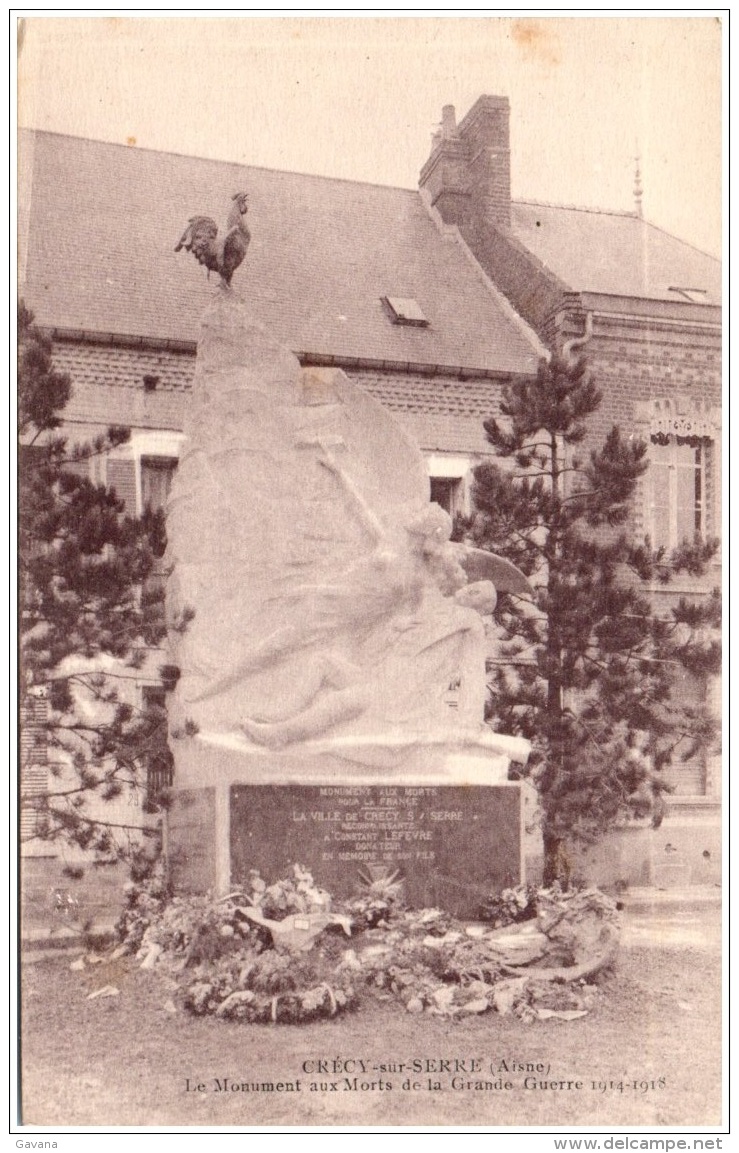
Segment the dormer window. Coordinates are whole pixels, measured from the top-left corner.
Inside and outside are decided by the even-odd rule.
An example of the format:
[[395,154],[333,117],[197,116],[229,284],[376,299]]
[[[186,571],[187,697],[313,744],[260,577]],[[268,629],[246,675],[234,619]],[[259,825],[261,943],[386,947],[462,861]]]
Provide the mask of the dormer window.
[[669,286],[668,291],[675,294],[692,303],[705,303],[707,296],[707,290],[691,287]]
[[412,298],[382,297],[381,299],[383,306],[394,324],[419,327],[428,327],[429,322],[416,300]]

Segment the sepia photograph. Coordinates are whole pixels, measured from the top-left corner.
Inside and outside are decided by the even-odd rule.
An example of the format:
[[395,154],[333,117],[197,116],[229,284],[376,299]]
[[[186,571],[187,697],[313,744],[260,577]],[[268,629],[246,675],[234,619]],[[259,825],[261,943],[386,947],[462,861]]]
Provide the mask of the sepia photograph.
[[10,12],[17,97],[13,138],[16,303],[17,729],[14,795],[17,1025],[10,1131],[53,1149],[55,1135],[262,1132],[489,1132],[565,1150],[602,1133],[592,1148],[720,1149],[728,1128],[722,736],[723,95],[728,13],[420,14],[63,13]]

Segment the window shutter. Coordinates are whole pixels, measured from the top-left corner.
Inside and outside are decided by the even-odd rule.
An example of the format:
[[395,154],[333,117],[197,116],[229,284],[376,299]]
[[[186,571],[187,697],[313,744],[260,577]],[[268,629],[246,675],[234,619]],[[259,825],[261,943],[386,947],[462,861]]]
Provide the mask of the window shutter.
[[667,779],[674,788],[674,796],[702,796],[706,794],[706,774],[704,762],[697,757],[687,762],[676,762],[671,766],[666,775]]
[[[676,758],[666,773],[666,778],[674,788],[674,795],[683,795],[700,796],[706,794],[706,759],[705,754],[699,753],[686,762]],[[672,698],[674,702],[689,706],[696,706],[706,701],[707,687],[706,682],[701,678],[692,676],[685,671],[676,675],[672,685]]]
[[669,547],[670,543],[670,475],[668,465],[653,460],[650,464],[650,474],[652,493],[651,524],[652,532],[652,544],[654,548]]
[[45,794],[48,786],[48,754],[44,726],[48,718],[48,701],[45,696],[27,698],[21,707],[20,722],[20,837],[21,843],[33,837],[37,828],[37,814],[32,802],[32,797]]
[[136,492],[136,468],[134,459],[121,459],[109,458],[107,462],[107,483],[110,488],[114,489],[118,497],[124,501],[126,513],[134,517],[137,511]]

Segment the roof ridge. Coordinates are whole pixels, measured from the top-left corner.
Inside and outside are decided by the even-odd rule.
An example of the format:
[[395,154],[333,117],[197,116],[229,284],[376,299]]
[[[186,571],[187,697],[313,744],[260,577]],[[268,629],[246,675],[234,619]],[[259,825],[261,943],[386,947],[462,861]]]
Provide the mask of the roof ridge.
[[676,235],[662,226],[650,221],[644,220],[648,225],[681,244],[691,248],[694,251],[714,261],[718,264],[722,264],[722,258],[715,255],[699,247],[694,243]]
[[621,210],[565,203],[560,203],[538,199],[522,198],[512,198],[512,203],[518,205],[528,205],[555,208],[604,215],[622,216],[639,220],[640,218],[635,211]]
[[306,179],[356,185],[372,188],[378,188],[418,195],[418,188],[408,188],[398,185],[383,184],[376,181],[368,181],[304,172],[292,169],[282,169],[221,158],[141,145],[132,145],[118,141],[102,140],[95,138],[19,125],[19,132],[60,138],[86,144],[122,149],[128,152],[142,152],[175,157],[211,164],[220,164],[263,172],[271,172],[279,175],[294,176]]
[[467,262],[473,269],[501,310],[517,328],[521,336],[535,351],[539,357],[547,355],[548,350],[535,330],[515,308],[505,295],[494,283],[472,251],[462,235],[458,225],[445,222],[439,211],[431,201],[431,197],[427,190],[421,188],[420,197],[428,215],[442,237],[446,236],[452,239]]
[[512,198],[512,205],[528,205],[582,212],[587,212],[599,215],[617,216],[633,219],[648,227],[659,231],[666,236],[721,264],[721,259],[690,241],[670,231],[666,228],[645,217],[641,216],[635,211],[599,208],[570,204],[562,204],[548,201],[525,198]]

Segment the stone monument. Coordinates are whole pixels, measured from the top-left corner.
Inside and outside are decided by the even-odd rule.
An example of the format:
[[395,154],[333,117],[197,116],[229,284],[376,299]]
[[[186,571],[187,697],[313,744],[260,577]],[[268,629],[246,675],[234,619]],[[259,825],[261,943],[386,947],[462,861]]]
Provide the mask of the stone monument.
[[309,866],[318,882],[338,895],[351,895],[360,876],[399,875],[413,904],[435,904],[468,914],[490,890],[522,880],[520,787],[506,779],[509,761],[526,762],[527,742],[493,732],[483,723],[487,616],[495,608],[495,587],[527,592],[526,579],[506,561],[450,542],[451,521],[439,506],[429,503],[429,482],[422,454],[388,412],[338,369],[305,368],[267,333],[223,279],[203,319],[185,449],[171,491],[167,517],[170,575],[167,597],[173,659],[182,672],[170,708],[171,744],[175,760],[173,805],[168,816],[167,851],[176,890],[229,892],[256,867],[268,881],[284,875],[293,862]]

